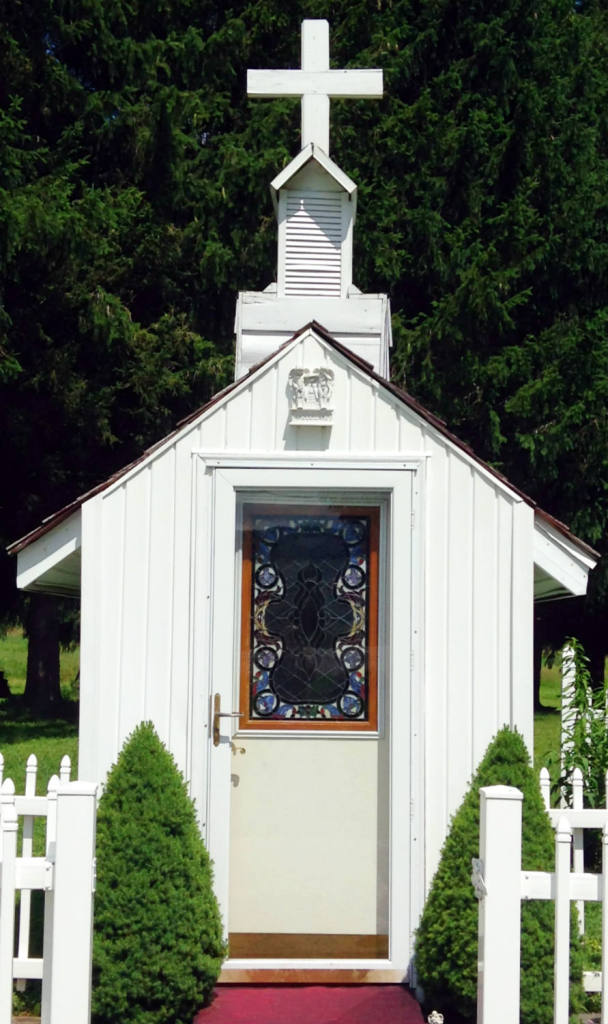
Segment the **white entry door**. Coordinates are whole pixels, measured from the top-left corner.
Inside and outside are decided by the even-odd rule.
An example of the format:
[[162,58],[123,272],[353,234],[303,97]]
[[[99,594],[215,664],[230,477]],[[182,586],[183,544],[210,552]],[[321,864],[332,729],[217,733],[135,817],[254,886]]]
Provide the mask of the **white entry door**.
[[[398,475],[401,486],[385,490],[378,474],[372,474],[369,488],[346,486],[319,487],[319,471],[311,488],[300,470],[278,488],[238,486],[251,471],[234,469],[215,472],[213,533],[211,698],[208,837],[229,943],[229,959],[224,973],[242,979],[257,971],[298,970],[298,979],[320,970],[353,971],[403,978],[409,955],[409,756],[397,753],[395,734],[408,734],[411,594],[411,473]],[[389,551],[395,551],[393,523],[398,510],[408,511],[398,573],[407,581],[398,603],[403,614],[398,638],[391,635],[395,600],[395,570],[389,566]],[[404,651],[399,694],[391,685],[393,657]],[[393,724],[400,708],[400,729]],[[405,806],[395,806],[397,793]]]

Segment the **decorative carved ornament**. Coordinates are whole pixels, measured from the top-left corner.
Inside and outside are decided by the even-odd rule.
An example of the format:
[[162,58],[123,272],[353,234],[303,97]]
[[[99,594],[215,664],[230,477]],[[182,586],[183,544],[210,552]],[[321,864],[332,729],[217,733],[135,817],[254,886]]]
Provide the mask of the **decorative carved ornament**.
[[331,426],[333,421],[333,406],[334,374],[331,369],[323,367],[311,370],[300,368],[290,371],[288,382],[288,391],[290,406],[289,425],[296,426]]

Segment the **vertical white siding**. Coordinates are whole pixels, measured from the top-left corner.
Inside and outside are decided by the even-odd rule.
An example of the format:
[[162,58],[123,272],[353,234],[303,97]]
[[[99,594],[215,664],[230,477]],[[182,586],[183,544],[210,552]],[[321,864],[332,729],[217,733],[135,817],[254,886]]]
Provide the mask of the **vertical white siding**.
[[[350,378],[351,402],[349,450],[367,453],[375,448],[375,390],[357,373],[353,371]],[[378,445],[378,451],[382,447]]]
[[[101,592],[99,599],[100,616],[98,627],[101,634],[98,647],[99,657],[96,676],[99,697],[98,718],[89,723],[89,734],[98,729],[98,750],[103,762],[101,772],[92,778],[103,777],[104,772],[116,758],[122,739],[119,730],[119,698],[122,675],[122,631],[121,624],[124,600],[123,581],[128,554],[124,542],[124,531],[126,496],[126,486],[121,486],[114,490],[110,500],[104,501],[102,497],[93,500],[99,503],[100,536],[98,541]],[[81,686],[86,688],[89,680],[82,674]]]
[[488,744],[488,738],[496,731],[497,645],[496,620],[497,593],[496,589],[498,554],[497,517],[497,496],[495,488],[477,472],[473,477],[473,503],[474,509],[473,538],[472,619],[473,628],[472,661],[472,770],[478,764]]
[[146,663],[144,705],[144,718],[167,724],[170,720],[171,700],[172,654],[173,647],[172,631],[167,627],[172,618],[173,590],[173,553],[175,541],[176,510],[173,500],[175,485],[175,450],[171,449],[164,458],[153,463],[150,490],[150,523],[148,553],[149,567],[149,584],[146,621]]
[[277,399],[275,378],[273,374],[264,374],[254,388],[250,389],[252,394],[251,407],[251,449],[259,451],[266,451],[272,449],[274,437],[274,426],[276,419],[276,405]]
[[251,393],[248,387],[237,393],[232,400],[226,406],[226,445],[227,449],[249,448],[251,443],[250,436],[251,410]]
[[199,447],[205,447],[209,449],[215,451],[221,450],[227,447],[226,439],[227,435],[227,407],[219,402],[217,408],[212,410],[210,415],[206,417],[204,422],[200,426],[196,439],[189,435],[193,449]]
[[[473,657],[473,631],[472,608],[474,507],[473,500],[473,471],[470,465],[457,454],[450,453],[448,457],[449,473],[448,561],[445,567],[448,612],[446,645],[447,649],[448,690],[446,710],[447,718],[448,760],[447,782],[448,808],[452,811],[461,799],[464,787],[472,769]],[[431,622],[427,626],[428,643],[434,635],[433,626]],[[434,466],[428,470],[434,473]]]
[[173,567],[171,613],[169,618],[172,647],[171,690],[171,701],[167,735],[167,741],[178,763],[186,775],[190,776],[190,734],[188,728],[191,696],[190,659],[190,598],[191,572],[192,460],[191,449],[193,437],[187,436],[176,443],[176,469],[173,499],[177,513],[176,526],[173,539]]
[[511,656],[512,638],[511,634],[512,612],[511,566],[513,555],[513,520],[516,504],[502,497],[498,501],[498,563],[496,584],[497,590],[496,627],[497,644],[496,687],[496,722],[501,723],[513,722],[511,711]]
[[190,611],[192,571],[190,562],[192,449],[200,443],[198,427],[193,427],[161,455],[148,461],[118,486],[93,498],[82,510],[87,539],[85,550],[85,594],[83,622],[82,701],[80,751],[81,763],[93,777],[103,777],[126,737],[141,720],[152,719],[162,740],[169,746],[186,776],[190,777],[192,684]]
[[529,750],[533,751],[533,687],[532,683],[533,649],[533,509],[521,502],[516,508],[513,520],[513,534],[511,634],[512,663],[511,667],[512,691],[511,720],[523,734]]
[[124,504],[123,528],[125,559],[123,563],[121,586],[123,603],[120,626],[121,661],[119,679],[119,723],[121,733],[143,719],[145,704],[145,674],[148,655],[146,648],[146,620],[149,597],[149,559],[150,466],[135,476],[128,486],[128,499]]
[[436,856],[444,837],[444,827],[449,815],[448,779],[450,771],[450,735],[448,710],[449,698],[449,654],[448,650],[449,594],[447,572],[449,561],[449,534],[450,516],[445,513],[450,501],[450,464],[443,447],[431,434],[425,438],[425,449],[431,453],[425,476],[425,516],[424,531],[425,551],[424,562],[425,576],[423,624],[425,644],[423,654],[422,677],[426,691],[423,695],[425,747],[425,771],[424,775],[425,807],[429,809],[425,816],[426,861],[425,866],[425,883],[426,887],[436,867]]
[[[417,526],[421,555],[421,597],[413,613],[424,641],[415,669],[418,721],[412,723],[420,753],[411,769],[419,774],[413,792],[424,792],[424,807],[415,809],[425,833],[425,885],[429,884],[448,823],[488,742],[505,721],[518,726],[530,743],[532,727],[532,510],[434,429],[318,339],[309,338],[284,351],[277,360],[226,397],[113,488],[95,497],[83,507],[83,574],[81,771],[102,778],[128,732],[144,717],[152,718],[190,781],[201,812],[204,806],[208,699],[208,669],[202,637],[210,600],[204,591],[212,553],[206,522],[207,483],[194,493],[193,451],[315,451],[341,453],[419,453],[424,456],[422,513]],[[292,366],[332,366],[335,376],[335,425],[330,429],[288,427],[287,381]]]
[[[81,615],[80,653],[79,772],[81,779],[100,779],[109,763],[100,747],[101,730],[100,719],[105,701],[105,695],[99,672],[101,647],[105,639],[101,607],[103,569],[101,540],[103,529],[99,501],[90,501],[83,506],[82,515]],[[109,747],[113,743],[110,737]]]
[[399,416],[397,408],[391,403],[386,402],[379,387],[378,387],[374,404],[374,414],[375,418],[374,429],[374,436],[380,443],[380,450],[395,452],[399,449]]

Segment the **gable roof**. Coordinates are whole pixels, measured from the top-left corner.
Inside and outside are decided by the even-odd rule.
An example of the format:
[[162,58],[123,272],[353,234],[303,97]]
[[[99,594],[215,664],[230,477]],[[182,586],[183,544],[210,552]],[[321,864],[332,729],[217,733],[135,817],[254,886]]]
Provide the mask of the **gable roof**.
[[332,177],[341,188],[351,197],[356,196],[357,186],[335,162],[318,146],[313,143],[309,143],[300,152],[282,171],[277,174],[270,184],[271,193],[274,199],[281,188],[285,187],[292,178],[310,161],[316,162],[324,171]]
[[31,544],[73,516],[85,502],[107,489],[177,436],[182,430],[236,390],[244,386],[249,379],[257,374],[283,350],[290,346],[306,332],[312,330],[332,348],[437,431],[488,473],[498,480],[533,509],[536,517],[544,524],[546,536],[560,536],[568,548],[580,553],[587,562],[594,564],[600,556],[592,547],[574,535],[566,525],[539,507],[536,502],[501,473],[478,456],[470,446],[450,431],[444,421],[427,409],[406,391],[376,373],[371,365],[339,342],[317,321],[311,320],[265,359],[252,367],[247,374],[235,381],[219,392],[209,401],[178,422],[175,429],[147,449],[137,458],[56,512],[44,519],[40,525],[7,547],[7,552],[11,555],[18,554]]

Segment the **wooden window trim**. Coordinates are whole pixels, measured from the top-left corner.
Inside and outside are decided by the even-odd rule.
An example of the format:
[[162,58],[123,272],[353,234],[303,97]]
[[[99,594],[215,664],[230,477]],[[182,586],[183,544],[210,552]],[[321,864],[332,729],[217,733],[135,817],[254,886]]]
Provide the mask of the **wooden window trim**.
[[[378,593],[380,506],[272,504],[247,502],[243,506],[243,529],[241,592],[240,694],[239,699],[241,716],[237,730],[276,731],[300,731],[320,733],[342,731],[350,733],[376,733],[378,729]],[[252,519],[256,514],[285,515],[304,514],[366,516],[370,518],[368,587],[369,585],[367,655],[368,718],[364,721],[338,720],[334,719],[309,721],[305,719],[264,720],[251,717],[250,709],[252,563]]]

